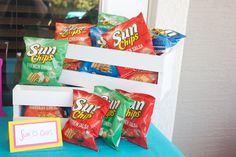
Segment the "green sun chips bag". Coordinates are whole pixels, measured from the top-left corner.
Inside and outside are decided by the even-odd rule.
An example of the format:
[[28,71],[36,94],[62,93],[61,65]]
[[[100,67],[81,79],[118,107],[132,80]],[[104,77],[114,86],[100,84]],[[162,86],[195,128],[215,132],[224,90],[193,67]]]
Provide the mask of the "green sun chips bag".
[[62,71],[63,63],[67,49],[68,45],[68,41],[64,40],[58,40],[41,38],[31,37],[24,37],[24,38],[26,49],[22,65],[22,71],[21,84],[41,85],[46,86],[59,86],[61,85],[58,81]]
[[95,86],[94,91],[94,93],[109,101],[110,105],[109,110],[103,119],[102,128],[101,126],[100,134],[103,138],[106,143],[113,148],[117,149],[120,141],[123,126],[126,113],[129,108],[134,102],[134,101],[116,91],[108,89],[108,88],[101,86]]
[[97,26],[100,27],[108,29],[114,28],[113,27],[118,25],[128,20],[129,19],[123,16],[114,15],[105,13],[99,13],[98,17],[98,21]]

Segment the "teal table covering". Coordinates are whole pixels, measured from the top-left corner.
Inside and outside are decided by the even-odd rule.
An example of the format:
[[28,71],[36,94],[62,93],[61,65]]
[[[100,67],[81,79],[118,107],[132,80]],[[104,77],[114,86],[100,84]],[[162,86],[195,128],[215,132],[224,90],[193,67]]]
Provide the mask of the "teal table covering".
[[12,153],[9,152],[8,129],[8,121],[12,121],[12,107],[4,107],[4,111],[7,112],[7,117],[4,118],[0,118],[0,157],[184,157],[183,153],[174,145],[166,139],[154,125],[151,125],[148,135],[149,149],[147,150],[128,142],[124,140],[121,141],[120,145],[118,150],[114,150],[105,144],[101,139],[97,139],[97,142],[100,152],[96,152],[96,151],[64,142],[64,146],[62,147],[49,149],[30,151],[26,152]]

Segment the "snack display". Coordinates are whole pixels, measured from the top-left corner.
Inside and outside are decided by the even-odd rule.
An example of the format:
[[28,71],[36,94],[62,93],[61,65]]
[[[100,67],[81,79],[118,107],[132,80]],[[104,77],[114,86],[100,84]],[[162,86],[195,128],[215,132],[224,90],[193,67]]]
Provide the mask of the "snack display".
[[60,107],[50,106],[27,106],[26,105],[25,110],[23,115],[27,117],[56,117],[63,118],[64,116],[64,109]]
[[102,34],[102,37],[106,42],[107,47],[111,49],[122,50],[124,50],[134,52],[150,54],[155,54],[152,43],[152,41],[149,30],[144,20],[142,13],[141,12],[138,16],[133,18],[114,27],[110,30]]
[[151,30],[152,37],[154,49],[158,52],[165,52],[165,50],[174,46],[182,39],[186,37],[185,36],[175,31],[171,30],[166,30],[155,28]]
[[135,101],[128,110],[126,114],[125,121],[123,128],[122,136],[128,140],[129,141],[147,149],[148,148],[146,136],[147,136],[148,129],[150,125],[151,121],[151,117],[153,112],[155,102],[155,98],[152,96],[146,94],[136,93],[129,93],[125,91],[121,90],[116,90],[118,91],[131,99]]
[[[122,16],[100,13],[97,25],[83,23],[79,24],[56,23],[55,40],[51,39],[32,37],[24,37],[26,50],[22,64],[21,84],[27,85],[50,86],[70,86],[64,88],[38,87],[17,87],[13,92],[13,98],[20,102],[12,104],[22,107],[19,113],[18,107],[14,107],[15,118],[20,118],[22,115],[28,118],[37,117],[50,117],[69,118],[62,130],[62,137],[64,141],[99,151],[95,139],[100,136],[110,147],[117,150],[120,142],[121,138],[144,148],[148,149],[147,134],[150,125],[155,103],[155,98],[150,95],[142,93],[153,93],[155,89],[162,99],[170,88],[164,85],[170,83],[170,70],[173,60],[169,53],[159,57],[154,55],[162,54],[177,44],[185,36],[175,31],[158,29],[155,28],[150,31],[147,26],[141,13],[137,16],[130,19]],[[141,93],[130,93],[120,89],[113,90],[103,86],[94,86],[93,94],[76,87],[78,86],[90,89],[95,85],[103,83],[112,87],[124,88],[124,89],[141,92]],[[49,102],[45,99],[47,105],[41,105],[40,96],[47,95],[52,97]],[[66,59],[67,48],[69,43],[97,47],[93,48],[71,45]],[[52,106],[47,106],[49,104],[63,104],[66,105],[62,107]],[[83,72],[105,76],[98,76],[82,73]],[[22,96],[26,101],[20,101]],[[119,50],[116,55],[116,51],[106,49]],[[156,85],[152,85],[159,83],[161,88]],[[59,78],[64,84],[58,82]],[[24,106],[28,104],[34,104],[31,106]],[[70,72],[66,70],[72,70],[75,72]],[[128,51],[123,53],[119,51]],[[60,78],[63,69],[65,69]],[[72,90],[73,92],[73,101],[72,98]],[[97,63],[89,61],[96,61]],[[148,69],[153,71],[146,71]],[[34,92],[40,90],[38,93]]]
[[69,43],[73,44],[86,45],[91,46],[91,42],[89,34],[90,32],[90,27],[94,26],[91,24],[74,24],[60,23],[56,23],[55,39],[57,40],[62,39],[66,39],[70,42]]
[[23,61],[22,65],[22,69],[21,84],[42,85],[53,86],[57,86],[61,85],[58,81],[60,74],[61,74],[64,58],[67,50],[68,42],[64,40],[58,40],[41,38],[31,37],[24,37],[25,44],[26,48],[26,52]]
[[94,94],[95,92],[98,96],[99,95],[110,103],[109,111],[106,114],[103,120],[102,127],[100,131],[100,135],[108,145],[117,150],[120,140],[123,126],[126,113],[126,112],[130,106],[134,103],[134,101],[116,91],[108,89],[108,88],[101,86],[95,86],[94,89]]
[[98,17],[98,21],[97,26],[100,27],[108,29],[112,29],[111,28],[120,24],[123,22],[127,21],[129,19],[123,16],[114,15],[105,13],[99,13]]
[[69,119],[65,125],[62,131],[63,140],[67,142],[68,142],[86,147],[93,149],[97,151],[98,151],[98,148],[95,141],[95,138],[98,137],[102,122],[102,120],[109,108],[109,102],[94,94],[89,93],[81,90],[74,90],[73,93],[73,101],[72,110],[70,114],[70,118]]
[[117,70],[116,66],[113,66],[105,64],[97,63],[87,62],[83,62],[80,67],[80,71],[82,72],[95,73],[101,75],[109,76],[114,77],[119,77],[119,74]]

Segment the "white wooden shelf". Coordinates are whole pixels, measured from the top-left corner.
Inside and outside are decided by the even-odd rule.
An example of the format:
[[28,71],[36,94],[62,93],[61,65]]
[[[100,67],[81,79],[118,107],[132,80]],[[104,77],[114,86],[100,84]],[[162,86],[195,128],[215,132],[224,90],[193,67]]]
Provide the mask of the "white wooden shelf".
[[[121,89],[125,90],[129,92],[135,92],[149,94],[156,98],[157,102],[161,101],[171,88],[172,76],[172,71],[174,63],[174,52],[172,51],[159,56],[137,53],[121,51],[91,47],[70,44],[68,48],[66,58],[101,63],[132,68],[151,71],[158,72],[158,84],[153,84],[118,78],[93,74],[82,72],[66,70],[63,70],[59,81],[60,82],[67,85],[71,85],[83,87],[88,91],[92,92],[94,86],[98,85],[102,85],[112,89]],[[28,119],[33,117],[22,117],[21,114],[22,105],[52,106],[69,107],[72,105],[73,92],[72,92],[74,88],[70,87],[49,87],[22,85],[17,85],[13,90],[13,98],[14,112],[13,119],[16,120]],[[62,125],[63,125],[67,118],[62,118]]]

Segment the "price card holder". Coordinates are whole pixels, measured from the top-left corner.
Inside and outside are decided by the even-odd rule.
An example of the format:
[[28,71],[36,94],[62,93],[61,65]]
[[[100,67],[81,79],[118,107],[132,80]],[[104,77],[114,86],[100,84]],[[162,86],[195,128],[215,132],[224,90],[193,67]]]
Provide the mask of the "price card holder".
[[61,126],[60,119],[58,118],[46,118],[48,119],[31,120],[19,121],[9,122],[9,134],[10,152],[17,152],[33,150],[40,149],[48,148],[57,147],[63,146],[61,131]]

